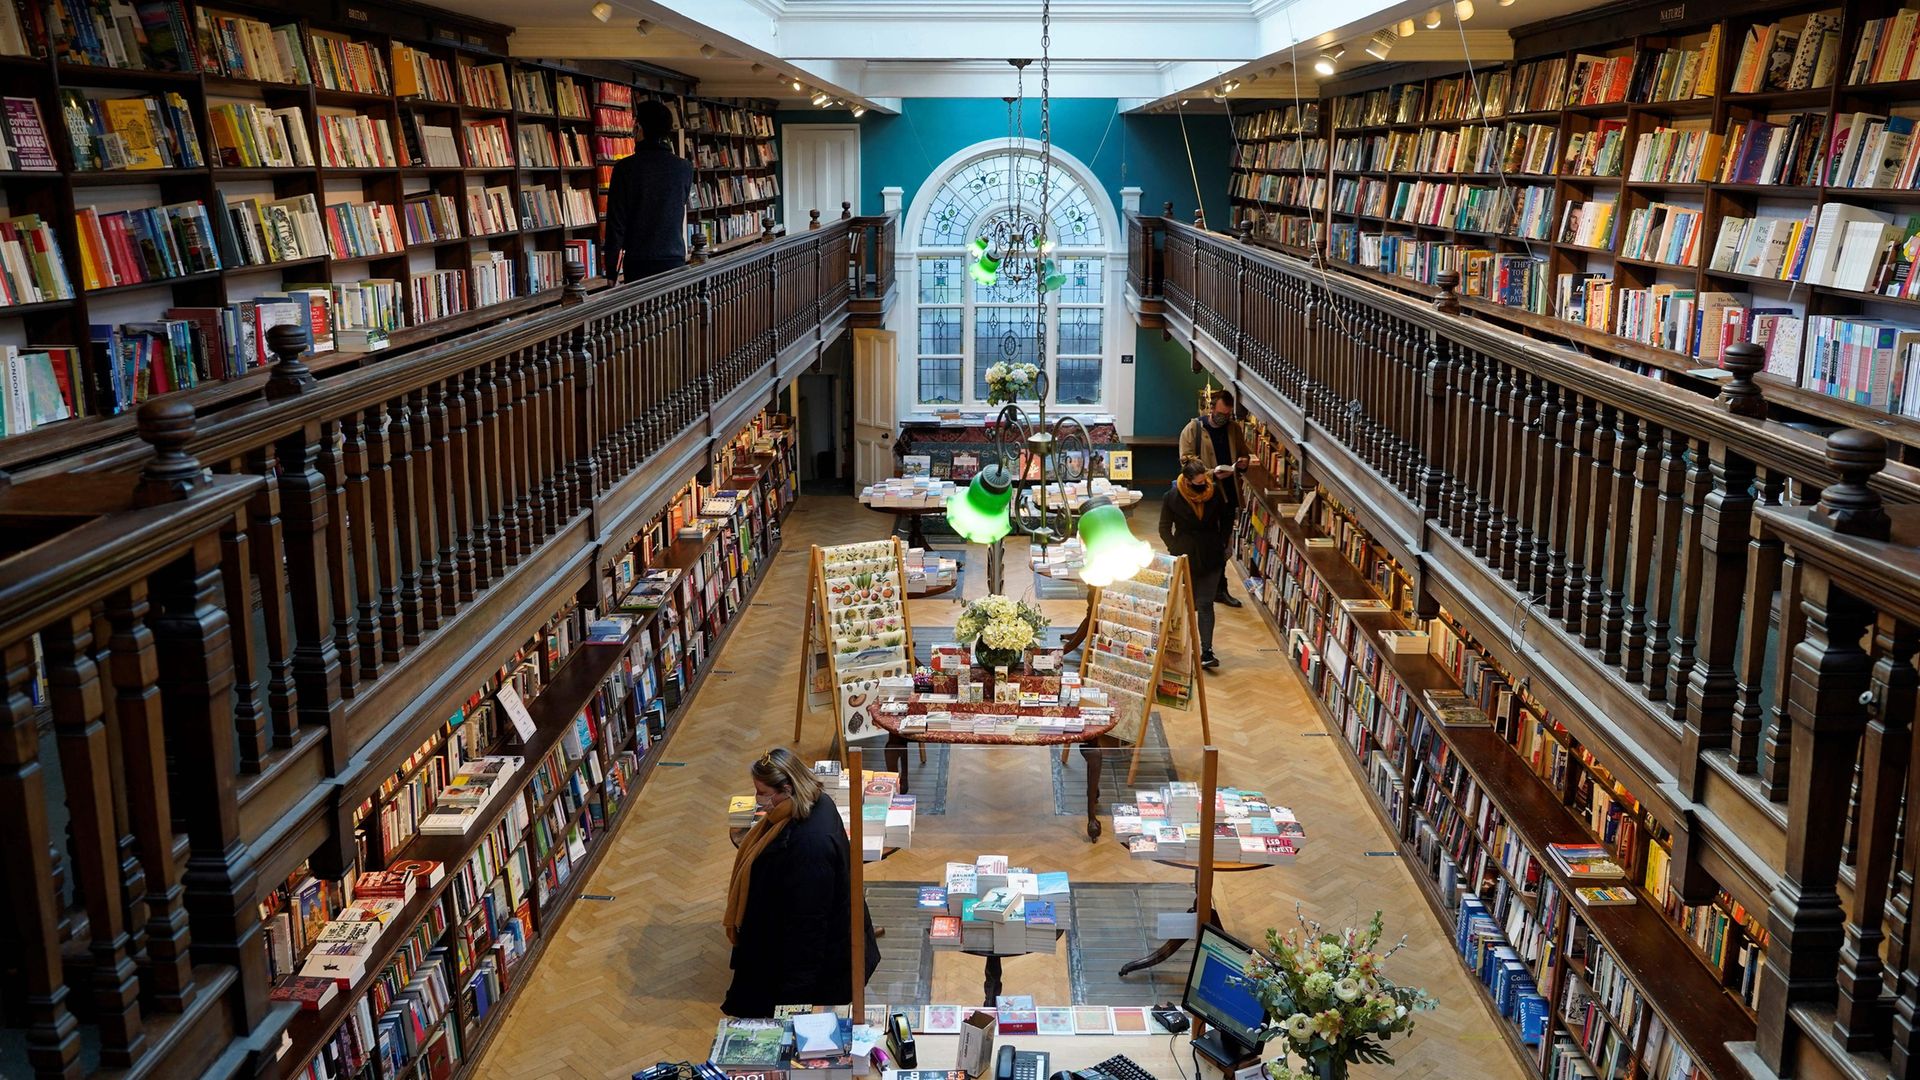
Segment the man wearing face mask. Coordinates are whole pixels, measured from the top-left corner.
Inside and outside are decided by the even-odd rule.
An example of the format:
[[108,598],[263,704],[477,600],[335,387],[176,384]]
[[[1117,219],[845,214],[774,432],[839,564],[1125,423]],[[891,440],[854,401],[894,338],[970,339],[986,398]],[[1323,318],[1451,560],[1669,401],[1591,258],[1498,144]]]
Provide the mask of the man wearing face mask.
[[[1179,450],[1182,465],[1195,460],[1208,469],[1226,501],[1229,522],[1235,520],[1238,505],[1237,476],[1247,468],[1252,458],[1243,427],[1233,422],[1235,399],[1229,390],[1222,388],[1212,392],[1208,411],[1187,424],[1180,435]],[[1227,576],[1223,571],[1217,595],[1218,602],[1234,608],[1240,608],[1243,602],[1227,593]],[[1220,532],[1224,556],[1232,541],[1232,530],[1230,526]]]

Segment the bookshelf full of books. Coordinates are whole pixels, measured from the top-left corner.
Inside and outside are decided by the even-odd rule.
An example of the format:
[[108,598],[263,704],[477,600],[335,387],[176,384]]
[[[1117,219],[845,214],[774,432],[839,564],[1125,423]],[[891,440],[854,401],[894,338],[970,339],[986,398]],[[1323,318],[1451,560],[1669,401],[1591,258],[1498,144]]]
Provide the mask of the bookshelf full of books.
[[1920,459],[1920,283],[1911,269],[1920,252],[1920,141],[1913,138],[1920,68],[1911,48],[1920,7],[1851,7],[1811,0],[1739,12],[1704,6],[1662,24],[1655,14],[1590,20],[1592,41],[1569,49],[1567,29],[1517,32],[1514,61],[1407,81],[1404,69],[1375,68],[1323,86],[1322,99],[1236,113],[1232,180],[1236,220],[1252,215],[1257,239],[1300,256],[1311,251],[1288,239],[1322,231],[1330,264],[1420,295],[1431,295],[1440,272],[1457,272],[1463,305],[1532,335],[1567,342],[1635,372],[1708,394],[1729,375],[1721,360],[1725,345],[1750,339],[1766,351],[1760,382],[1780,418],[1875,426],[1910,460]]
[[[265,331],[284,322],[303,330],[313,368],[358,361],[364,354],[421,343],[557,299],[570,258],[599,273],[595,137],[611,103],[639,91],[683,95],[694,83],[608,61],[552,62],[508,58],[505,27],[452,11],[375,9],[338,15],[278,0],[228,10],[187,0],[158,0],[137,21],[104,0],[74,0],[49,9],[14,4],[0,21],[0,367],[11,390],[0,402],[0,463],[57,453],[84,425],[131,424],[131,413],[148,398],[257,374],[271,364]],[[721,186],[769,183],[771,117],[762,111],[721,125],[766,136],[726,159],[744,167],[702,177]]]
[[[445,723],[399,761],[354,810],[356,857],[338,878],[318,875],[309,864],[273,890],[260,907],[275,999],[300,1004],[277,1075],[306,1078],[458,1075],[498,1028],[497,1014],[535,963],[597,863],[632,796],[656,764],[727,629],[758,583],[777,541],[765,538],[791,499],[769,515],[740,514],[657,549],[648,539],[702,518],[716,490],[733,490],[738,477],[717,489],[692,482],[629,552],[607,568],[607,609],[599,612],[569,604],[507,656],[466,699],[451,706]],[[790,476],[792,439],[776,418],[761,416],[742,434],[767,437],[768,456]],[[750,483],[770,487],[776,472],[768,461]]]
[[1434,620],[1413,619],[1412,581],[1391,555],[1323,488],[1290,503],[1251,473],[1237,554],[1251,594],[1359,777],[1468,969],[1477,977],[1515,1055],[1544,1080],[1631,1075],[1681,1080],[1729,1073],[1725,1042],[1751,1036],[1757,979],[1766,942],[1762,921],[1724,893],[1709,905],[1687,906],[1668,885],[1672,857],[1666,831],[1619,778],[1522,689],[1444,608]]

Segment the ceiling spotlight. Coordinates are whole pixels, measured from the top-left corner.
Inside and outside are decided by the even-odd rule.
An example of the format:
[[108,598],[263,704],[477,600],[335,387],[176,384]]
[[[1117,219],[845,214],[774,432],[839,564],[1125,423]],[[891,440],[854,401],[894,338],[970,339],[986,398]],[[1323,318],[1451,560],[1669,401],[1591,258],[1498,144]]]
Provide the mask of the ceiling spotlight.
[[1332,76],[1337,69],[1338,58],[1332,52],[1323,52],[1316,59],[1313,66],[1316,73],[1322,76]]
[[829,96],[823,92],[816,92],[811,98],[811,103],[817,107],[823,107],[831,100]]
[[1499,6],[1504,7],[1512,6],[1515,0],[1498,0]]
[[754,63],[749,67],[752,74],[760,74],[765,70],[763,65],[758,63]]
[[649,34],[652,25],[647,19],[641,19],[636,22],[634,29],[637,33],[643,36]]
[[792,89],[796,92],[803,92],[803,86],[800,80],[796,79],[791,82]]
[[702,57],[710,59],[716,55],[716,49],[710,44],[703,44],[699,50]]
[[613,8],[611,4],[602,0],[591,5],[590,12],[595,19],[603,23],[609,22],[613,13]]
[[1442,15],[1440,9],[1436,7],[1430,10],[1426,15],[1424,20],[1424,24],[1427,29],[1436,29],[1441,25],[1442,19]]
[[1278,66],[1271,66],[1266,68],[1263,73],[1264,77],[1271,78],[1277,74],[1278,70]]
[[1227,80],[1221,87],[1221,94],[1229,94],[1240,88],[1241,83],[1235,80]]
[[1375,33],[1370,41],[1365,47],[1365,51],[1376,60],[1386,60],[1397,40],[1393,34],[1385,29]]
[[855,118],[859,118],[863,116],[867,110],[864,105],[856,105],[851,110],[852,114]]
[[1396,27],[1396,31],[1400,37],[1412,37],[1416,32],[1417,28],[1413,19],[1409,18],[1401,21]]
[[1475,13],[1475,9],[1472,0],[1457,0],[1454,7],[1455,14],[1458,21],[1463,22],[1472,18]]

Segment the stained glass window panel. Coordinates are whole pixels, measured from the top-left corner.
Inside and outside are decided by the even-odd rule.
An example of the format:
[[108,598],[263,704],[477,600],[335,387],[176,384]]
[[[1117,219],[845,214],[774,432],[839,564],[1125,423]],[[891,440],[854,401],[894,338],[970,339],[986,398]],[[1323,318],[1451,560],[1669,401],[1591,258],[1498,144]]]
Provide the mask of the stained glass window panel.
[[918,359],[918,401],[923,404],[958,404],[961,400],[961,371],[962,361],[960,357],[931,357],[923,356]]
[[1064,304],[1100,304],[1104,302],[1103,283],[1104,262],[1099,258],[1069,258],[1061,260],[1061,268],[1067,279],[1059,294],[1060,302]]
[[964,277],[962,262],[958,257],[921,258],[919,265],[920,302],[924,304],[945,304],[961,302]]
[[959,355],[962,350],[961,324],[963,312],[958,308],[920,308],[919,313],[919,354],[924,355]]
[[973,343],[974,347],[974,388],[976,398],[984,400],[988,393],[985,375],[986,369],[996,363],[1038,363],[1038,337],[1034,325],[1035,309],[1020,307],[979,306],[974,311]]
[[1061,355],[1100,355],[1103,351],[1102,330],[1103,312],[1100,308],[1062,308],[1059,313],[1059,342],[1056,352]]
[[1099,403],[1102,366],[1102,360],[1098,357],[1062,357],[1057,360],[1057,380],[1054,385],[1054,400],[1061,405],[1090,405]]

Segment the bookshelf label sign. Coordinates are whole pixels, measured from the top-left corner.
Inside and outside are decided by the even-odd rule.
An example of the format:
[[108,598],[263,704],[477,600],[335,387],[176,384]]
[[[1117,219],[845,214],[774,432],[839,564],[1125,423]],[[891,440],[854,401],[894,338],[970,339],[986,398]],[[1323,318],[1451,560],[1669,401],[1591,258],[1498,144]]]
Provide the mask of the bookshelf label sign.
[[345,7],[343,11],[343,17],[351,21],[364,24],[371,22],[371,16],[367,10],[355,7]]
[[1683,21],[1686,16],[1686,4],[1678,4],[1661,9],[1658,18],[1661,23],[1667,23]]
[[497,700],[510,719],[516,731],[523,742],[530,742],[537,733],[537,728],[523,701],[515,688],[509,685],[502,688],[497,695]]

